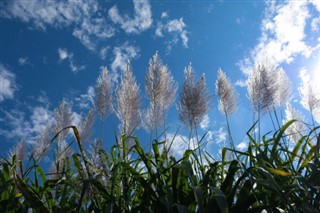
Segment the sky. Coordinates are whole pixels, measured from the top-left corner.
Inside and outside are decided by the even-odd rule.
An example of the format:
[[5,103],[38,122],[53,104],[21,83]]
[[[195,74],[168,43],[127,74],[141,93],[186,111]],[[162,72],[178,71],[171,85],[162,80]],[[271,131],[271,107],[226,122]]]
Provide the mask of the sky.
[[[133,72],[140,87],[144,109],[149,105],[145,97],[144,83],[149,60],[157,51],[164,64],[167,64],[181,92],[184,68],[191,63],[198,77],[205,73],[208,91],[212,94],[210,111],[201,124],[200,134],[207,132],[205,149],[215,156],[227,142],[226,123],[224,117],[218,110],[218,99],[215,93],[215,83],[219,67],[227,74],[239,94],[237,111],[230,118],[231,130],[238,150],[244,150],[248,143],[246,133],[252,125],[252,108],[248,99],[246,80],[256,63],[267,58],[285,70],[293,85],[291,100],[292,105],[298,109],[309,119],[307,110],[303,108],[299,88],[303,79],[310,79],[316,86],[320,81],[320,0],[274,1],[209,1],[113,1],[103,0],[73,1],[58,1],[23,0],[19,1],[1,1],[0,96],[0,156],[5,156],[10,148],[22,139],[32,146],[39,135],[53,118],[53,111],[64,99],[73,111],[73,124],[78,125],[93,104],[96,80],[102,68],[107,67],[111,74],[114,88],[129,59]],[[175,102],[170,109],[167,116],[168,138],[172,137],[178,131],[172,147],[174,155],[181,156],[187,146],[182,140],[188,137],[188,129],[178,120],[177,107],[179,96],[177,93]],[[108,150],[115,142],[114,131],[118,130],[119,122],[114,114],[107,117],[104,129],[104,145]],[[135,133],[144,145],[148,145],[150,140],[147,132],[141,126]],[[272,131],[268,115],[262,119],[265,132]],[[96,116],[95,129],[99,129],[100,120]]]

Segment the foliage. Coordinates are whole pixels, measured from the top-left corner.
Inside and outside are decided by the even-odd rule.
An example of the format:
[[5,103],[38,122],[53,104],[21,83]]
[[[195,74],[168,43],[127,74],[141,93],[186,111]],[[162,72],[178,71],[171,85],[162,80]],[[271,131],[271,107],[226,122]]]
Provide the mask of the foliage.
[[[94,164],[87,158],[80,139],[80,135],[76,127],[70,126],[63,129],[54,137],[50,144],[54,143],[61,133],[67,129],[72,129],[79,148],[78,153],[66,157],[64,161],[57,164],[59,175],[46,174],[31,154],[27,164],[23,164],[14,152],[10,160],[3,160],[0,165],[0,212],[25,212],[31,209],[37,212],[55,212],[59,211],[68,212],[173,212],[210,212],[214,210],[221,212],[260,212],[264,209],[268,212],[318,212],[320,207],[320,168],[319,153],[320,135],[315,139],[316,132],[319,127],[312,129],[309,134],[303,135],[292,150],[286,149],[283,143],[289,137],[284,133],[296,121],[292,120],[285,124],[278,131],[264,135],[261,142],[257,141],[248,133],[250,141],[247,151],[242,152],[228,148],[223,148],[221,161],[211,159],[209,153],[203,156],[207,160],[201,164],[195,150],[186,150],[182,158],[178,160],[168,154],[169,150],[163,148],[166,142],[154,140],[152,144],[152,152],[146,154],[137,137],[130,137],[134,144],[129,150],[125,144],[129,138],[124,135],[119,139],[124,146],[113,146],[109,152],[100,147],[98,151],[99,164]],[[233,152],[237,157],[226,161],[227,152]]]

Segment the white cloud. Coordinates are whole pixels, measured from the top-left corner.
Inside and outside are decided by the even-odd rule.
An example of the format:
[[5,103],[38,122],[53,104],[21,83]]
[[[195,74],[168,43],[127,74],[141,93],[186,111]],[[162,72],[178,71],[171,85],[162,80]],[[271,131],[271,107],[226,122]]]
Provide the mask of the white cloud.
[[320,17],[316,18],[314,18],[311,23],[311,30],[314,31],[318,31],[320,26]]
[[53,122],[53,114],[50,110],[46,108],[41,106],[36,106],[38,107],[34,107],[30,119],[32,126],[32,133],[38,135],[43,132],[43,131],[46,127],[48,124]]
[[0,131],[0,135],[10,139],[15,138],[23,138],[28,134],[31,132],[30,123],[25,121],[25,113],[22,112],[18,110],[13,109],[9,111],[3,110],[2,108],[2,110],[4,117],[0,119],[2,119],[6,121],[3,125],[10,127],[10,130],[1,126]]
[[88,49],[95,50],[96,44],[99,40],[112,37],[115,31],[107,22],[103,16],[99,7],[98,1],[94,0],[86,1],[47,1],[36,0],[32,1],[7,1],[1,9],[0,16],[3,17],[13,19],[20,19],[22,22],[31,23],[33,28],[43,30],[45,31],[47,27],[60,28],[72,27],[74,36],[78,38]]
[[82,115],[78,113],[73,111],[72,114],[72,125],[77,126],[75,127],[79,127],[81,122],[82,122],[83,117],[82,116]]
[[310,12],[308,1],[290,1],[282,2],[278,4],[274,1],[267,1],[264,18],[261,24],[261,35],[259,39],[259,43],[251,51],[249,56],[245,57],[239,64],[242,71],[247,74],[251,71],[251,67],[255,65],[258,61],[265,60],[267,56],[269,60],[277,64],[285,63],[290,64],[298,56],[309,57],[318,45],[310,46],[306,40],[306,24],[309,19],[314,17]]
[[[0,127],[0,135],[9,139],[16,140],[23,140],[30,144],[34,144],[43,131],[49,126],[53,124],[54,120],[54,111],[49,109],[47,104],[41,104],[36,106],[30,107],[29,105],[25,107],[30,111],[22,111],[18,109],[14,109],[8,110],[1,109],[2,112],[0,120],[4,120],[6,121],[4,125]],[[82,115],[72,111],[72,125],[79,126],[83,117]],[[72,103],[66,102],[69,106]]]
[[237,86],[242,87],[246,87],[247,85],[247,84],[246,80],[240,79],[236,81],[235,84]]
[[58,49],[59,59],[62,61],[68,58],[69,58],[68,50],[67,49],[59,48]]
[[5,137],[9,139],[19,140],[23,140],[26,142],[31,144],[36,142],[36,140],[48,125],[52,124],[53,120],[53,112],[47,108],[40,105],[33,107],[28,107],[30,110],[30,117],[26,116],[26,112],[23,112],[17,109],[11,109],[10,111],[2,110],[4,116],[3,119],[7,121],[4,128],[3,125],[0,129],[0,134]]
[[27,57],[21,57],[18,59],[19,65],[23,66],[24,65],[31,65],[29,61],[29,58]]
[[215,142],[216,144],[225,143],[227,139],[227,133],[221,126],[218,131],[213,131],[213,135],[215,139]]
[[173,141],[170,151],[169,149],[169,154],[173,156],[177,159],[179,159],[183,156],[184,152],[188,149],[188,144],[185,142],[188,142],[188,140],[186,136],[181,135],[177,135],[176,134],[175,139],[173,134],[167,134],[167,142],[168,140],[167,146],[171,145],[169,144],[173,139]]
[[83,109],[90,109],[94,104],[95,91],[94,87],[90,86],[89,86],[86,93],[85,94],[81,94],[80,97],[76,97],[75,100],[80,103],[78,103],[80,108]]
[[14,92],[18,90],[18,89],[15,78],[15,74],[8,70],[5,66],[0,63],[0,102],[4,101],[6,99],[12,99],[14,96]]
[[87,67],[84,65],[77,65],[74,59],[74,54],[71,52],[67,52],[69,51],[65,48],[58,48],[59,59],[60,61],[64,61],[64,60],[68,59],[69,63],[69,68],[70,66],[71,71],[76,73],[77,72],[85,69]]
[[210,120],[210,119],[208,115],[205,115],[203,119],[200,123],[200,128],[203,130],[207,130],[209,126]]
[[237,149],[241,151],[245,150],[245,148],[246,150],[248,146],[246,142],[242,142],[240,143],[236,146],[236,150]]
[[162,11],[161,18],[165,18],[169,17],[167,12],[163,12]]
[[168,41],[169,47],[167,48],[171,49],[172,44],[176,44],[179,40],[178,37],[179,35],[182,42],[183,47],[188,48],[188,41],[189,39],[187,35],[189,33],[185,30],[186,26],[186,25],[182,18],[169,20],[169,17],[167,13],[162,13],[161,17],[161,21],[157,22],[157,27],[155,33],[155,35],[159,37],[163,37],[165,32],[173,35],[173,39],[169,42]]
[[116,5],[111,8],[108,12],[109,16],[114,23],[116,24],[120,24],[121,27],[125,32],[130,33],[135,33],[137,34],[141,32],[150,28],[153,20],[152,21],[152,16],[151,7],[148,1],[146,0],[133,0],[135,14],[131,19],[128,14],[120,15],[118,9]]
[[320,1],[318,0],[311,0],[311,3],[314,5],[318,12],[320,12]]
[[84,65],[76,65],[73,59],[72,61],[70,58],[70,62],[69,66],[71,70],[71,71],[76,73],[77,72],[85,69],[87,67]]
[[103,60],[105,60],[107,55],[110,48],[109,46],[105,47],[102,47],[99,52],[99,57]]
[[49,99],[45,91],[41,91],[41,94],[38,96],[37,101],[41,104],[47,107],[48,108],[51,104]]
[[117,72],[120,70],[124,71],[126,68],[126,63],[132,59],[137,58],[140,50],[139,48],[132,45],[129,45],[128,42],[127,42],[122,45],[117,47],[114,47],[113,51],[114,57],[114,59],[111,65],[111,68],[113,72],[113,77],[112,75],[113,80],[116,80],[118,76]]

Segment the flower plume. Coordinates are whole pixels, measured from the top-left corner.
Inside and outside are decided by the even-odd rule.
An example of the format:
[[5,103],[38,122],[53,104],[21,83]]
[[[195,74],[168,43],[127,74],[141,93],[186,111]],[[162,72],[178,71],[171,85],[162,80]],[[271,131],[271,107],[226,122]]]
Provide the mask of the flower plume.
[[225,73],[219,67],[218,73],[218,77],[215,84],[216,88],[216,93],[220,98],[219,104],[219,108],[220,112],[228,116],[229,115],[235,111],[237,106],[236,103],[237,95],[230,81],[227,77]]
[[86,117],[82,122],[80,125],[79,131],[80,133],[80,137],[82,142],[86,142],[91,136],[93,134],[92,129],[92,127],[94,123],[95,118],[94,111],[92,108],[88,113]]
[[112,112],[112,96],[111,83],[111,79],[109,75],[108,70],[105,66],[101,72],[97,79],[96,85],[96,89],[95,106],[102,121],[104,120],[105,116]]
[[275,98],[276,106],[280,107],[287,104],[290,99],[292,89],[291,86],[291,82],[287,75],[286,74],[285,69],[284,71],[281,67],[277,73],[276,87],[276,91]]
[[120,121],[120,127],[119,127],[121,134],[126,134],[127,137],[132,134],[133,130],[139,126],[141,122],[141,113],[140,115],[141,104],[139,87],[134,77],[129,63],[128,62],[126,71],[124,71],[120,79],[120,82],[116,89],[116,100],[117,104],[116,113],[117,116]]
[[180,102],[178,106],[179,119],[180,119],[182,123],[189,125],[190,130],[197,124],[201,122],[204,117],[209,111],[209,104],[210,96],[206,88],[205,77],[203,74],[200,80],[196,81],[195,75],[191,63],[184,71],[184,78],[183,89],[180,95]]
[[150,102],[150,105],[146,112],[146,120],[145,124],[150,132],[152,129],[157,129],[164,119],[165,113],[172,104],[174,100],[177,89],[177,84],[174,80],[167,66],[163,64],[161,60],[156,52],[152,59],[149,60],[149,65],[148,70],[146,76],[146,95]]
[[310,77],[306,70],[301,70],[300,73],[300,77],[302,81],[302,83],[299,87],[298,89],[300,94],[301,99],[300,103],[306,110],[310,111],[312,118],[316,120],[320,123],[320,90],[317,84],[320,82],[315,82],[311,81]]
[[[66,103],[64,99],[63,99],[60,105],[57,109],[54,110],[54,114],[55,118],[53,129],[54,129],[54,134],[55,134],[64,128],[72,124],[72,113],[70,108]],[[69,131],[65,131],[60,133],[58,138],[59,142],[63,141],[67,135]]]
[[257,65],[251,73],[249,74],[247,83],[248,95],[254,110],[259,113],[263,110],[266,112],[270,111],[274,105],[275,96],[277,88],[276,85],[276,76],[277,78],[276,71],[276,66],[270,63],[265,62]]
[[50,144],[50,142],[53,136],[52,135],[52,125],[50,124],[45,127],[45,128],[41,133],[33,147],[32,154],[35,159],[39,160],[44,156],[46,155],[49,150]]
[[305,124],[305,119],[301,112],[295,109],[289,104],[287,104],[285,111],[285,119],[283,120],[283,124],[284,124],[292,120],[297,120],[289,126],[286,130],[286,133],[289,137],[292,142],[298,142],[301,137],[303,133],[302,133],[305,127],[304,122]]

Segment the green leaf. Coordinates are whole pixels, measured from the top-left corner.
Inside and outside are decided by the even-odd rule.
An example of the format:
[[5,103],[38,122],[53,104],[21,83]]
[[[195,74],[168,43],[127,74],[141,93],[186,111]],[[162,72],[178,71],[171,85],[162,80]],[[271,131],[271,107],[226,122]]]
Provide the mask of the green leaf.
[[292,173],[283,171],[283,170],[271,168],[267,168],[265,169],[272,173],[283,176],[292,176],[293,174]]
[[221,213],[228,213],[228,207],[227,200],[225,195],[221,190],[216,187],[214,187],[212,188],[214,192],[214,196],[217,202]]

